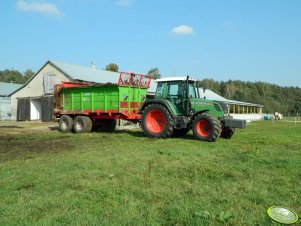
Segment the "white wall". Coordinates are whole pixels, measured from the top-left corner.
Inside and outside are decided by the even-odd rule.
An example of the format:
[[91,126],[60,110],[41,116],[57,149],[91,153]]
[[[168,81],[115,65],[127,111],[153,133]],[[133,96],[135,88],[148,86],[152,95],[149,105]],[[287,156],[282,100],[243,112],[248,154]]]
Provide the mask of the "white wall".
[[0,97],[0,120],[10,120],[11,118],[11,101],[10,97]]
[[40,120],[41,118],[41,98],[37,99],[31,99],[30,102],[30,120]]
[[48,64],[43,67],[39,73],[35,75],[35,76],[29,83],[24,86],[18,91],[11,96],[11,118],[12,120],[16,120],[17,112],[17,98],[24,97],[22,98],[28,97],[32,97],[36,98],[40,97],[44,95],[43,78],[45,74],[50,74],[54,75],[54,83],[57,84],[61,83],[63,81],[69,81],[69,79],[61,72],[48,63]]
[[261,114],[229,114],[235,119],[239,119],[249,121],[256,121],[261,120],[263,119],[263,115]]

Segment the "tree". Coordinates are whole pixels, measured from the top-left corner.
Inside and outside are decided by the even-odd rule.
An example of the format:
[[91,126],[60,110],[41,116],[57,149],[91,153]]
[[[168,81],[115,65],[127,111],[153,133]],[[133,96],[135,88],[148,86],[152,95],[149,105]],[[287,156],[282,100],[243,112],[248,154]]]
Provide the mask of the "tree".
[[152,68],[148,71],[147,75],[151,76],[153,79],[157,79],[161,78],[161,76],[160,72],[158,68]]
[[3,71],[0,71],[0,82],[13,83],[22,84],[26,83],[29,78],[35,74],[31,69],[27,69],[23,74],[18,71],[18,70],[11,69],[7,69]]
[[1,72],[1,78],[0,78],[2,82],[13,83],[17,83],[22,84],[23,82],[23,78],[22,74],[18,71],[13,69],[9,70],[10,69],[7,69]]
[[114,72],[118,72],[119,70],[119,69],[118,65],[114,63],[112,63],[108,64],[105,68],[105,70]]
[[31,70],[31,69],[27,69],[23,74],[23,80],[25,84],[35,73]]

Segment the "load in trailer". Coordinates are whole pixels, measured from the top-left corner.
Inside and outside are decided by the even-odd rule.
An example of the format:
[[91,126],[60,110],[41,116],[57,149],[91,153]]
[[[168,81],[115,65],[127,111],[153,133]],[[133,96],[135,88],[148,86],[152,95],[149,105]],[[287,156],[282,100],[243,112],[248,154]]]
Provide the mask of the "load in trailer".
[[157,138],[166,138],[170,136],[184,136],[192,129],[195,138],[199,140],[210,141],[214,141],[220,136],[228,139],[232,137],[236,128],[245,128],[247,122],[243,120],[236,120],[225,114],[220,104],[216,101],[199,98],[198,90],[196,87],[196,79],[185,77],[174,77],[156,80],[157,84],[157,89],[154,98],[146,98],[146,92],[149,87],[151,78],[143,75],[130,73],[120,73],[120,77],[117,84],[65,83],[56,86],[55,99],[55,114],[59,121],[59,127],[61,132],[69,132],[73,131],[77,133],[90,132],[93,128],[96,130],[110,132],[115,130],[116,124],[116,119],[122,119],[140,123],[143,131],[148,137]]

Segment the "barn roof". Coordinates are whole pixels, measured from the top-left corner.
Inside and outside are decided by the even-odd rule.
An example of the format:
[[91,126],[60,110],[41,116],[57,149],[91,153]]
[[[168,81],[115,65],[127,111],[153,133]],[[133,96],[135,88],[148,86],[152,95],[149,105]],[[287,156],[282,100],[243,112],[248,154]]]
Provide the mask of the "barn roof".
[[217,101],[224,102],[228,104],[242,105],[246,106],[250,106],[263,107],[263,106],[258,104],[252,103],[243,102],[234,100],[230,100],[225,98],[214,92],[208,89],[199,88],[200,98],[204,98]]
[[[99,83],[118,83],[119,78],[120,74],[119,72],[114,72],[108,71],[101,69],[84,66],[73,64],[63,62],[54,60],[49,60],[44,64],[36,74],[29,79],[24,86],[28,84],[47,64],[50,64],[64,74],[71,80],[76,81],[83,81]],[[156,86],[156,85],[152,79],[148,92],[155,92]],[[22,87],[18,88],[20,89],[15,90],[15,92],[11,93],[11,95],[21,89]]]
[[8,96],[13,92],[19,88],[23,86],[23,84],[8,83],[0,82],[0,96]]
[[52,60],[48,62],[67,75],[70,79],[75,80],[87,81],[91,82],[102,83],[118,83],[118,81],[120,73],[116,72],[106,71],[106,70],[83,66],[56,61]]

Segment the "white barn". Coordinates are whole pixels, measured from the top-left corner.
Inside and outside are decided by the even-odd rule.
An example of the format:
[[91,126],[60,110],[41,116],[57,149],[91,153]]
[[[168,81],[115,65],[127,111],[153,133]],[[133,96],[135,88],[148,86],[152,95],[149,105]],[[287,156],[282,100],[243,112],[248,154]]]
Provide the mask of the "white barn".
[[47,61],[35,75],[24,85],[11,94],[11,119],[19,121],[32,120],[51,121],[53,118],[53,101],[54,85],[61,83],[63,81],[71,82],[82,81],[101,83],[117,83],[119,78],[119,73],[98,69],[94,66],[88,67],[55,61]]

